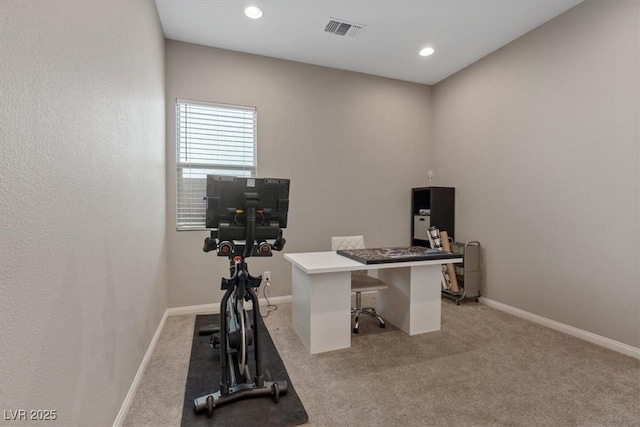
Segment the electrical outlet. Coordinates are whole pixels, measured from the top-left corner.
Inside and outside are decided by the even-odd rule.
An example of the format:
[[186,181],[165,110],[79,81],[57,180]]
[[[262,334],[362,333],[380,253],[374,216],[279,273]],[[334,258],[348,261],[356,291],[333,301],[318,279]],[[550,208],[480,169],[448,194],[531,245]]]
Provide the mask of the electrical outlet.
[[263,280],[267,282],[270,282],[271,280],[271,275],[270,271],[265,271],[263,274]]

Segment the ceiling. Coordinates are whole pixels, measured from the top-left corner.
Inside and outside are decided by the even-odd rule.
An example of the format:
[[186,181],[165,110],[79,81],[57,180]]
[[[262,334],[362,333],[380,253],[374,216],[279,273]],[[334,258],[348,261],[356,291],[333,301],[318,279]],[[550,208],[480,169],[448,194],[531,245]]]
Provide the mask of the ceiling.
[[[169,39],[260,55],[432,85],[449,76],[583,1],[580,0],[324,0],[155,0],[165,37]],[[354,37],[350,35],[358,27],[351,27],[350,32],[343,36],[324,31],[331,19],[362,27]],[[256,20],[245,17],[244,8],[250,5],[259,6],[263,12],[262,18]],[[422,57],[417,54],[424,46],[432,46],[436,51],[432,56]]]

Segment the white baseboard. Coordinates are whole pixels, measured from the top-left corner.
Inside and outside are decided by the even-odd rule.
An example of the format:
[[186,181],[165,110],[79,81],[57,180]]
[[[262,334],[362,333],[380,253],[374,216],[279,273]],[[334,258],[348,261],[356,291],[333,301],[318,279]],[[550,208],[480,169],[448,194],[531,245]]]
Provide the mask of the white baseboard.
[[[220,311],[220,303],[213,303],[207,304],[180,307],[168,308],[167,311],[168,316],[192,314],[218,314]],[[288,296],[269,297],[269,302],[272,304],[287,303],[292,301],[292,295],[286,295]],[[259,302],[260,306],[266,306],[268,301],[264,298],[259,298]]]
[[640,360],[640,349],[635,347],[606,338],[562,323],[539,316],[499,302],[484,297],[480,297],[479,302],[488,306],[513,315],[570,335],[632,357]]
[[158,341],[164,326],[166,320],[168,316],[166,309],[142,361],[132,383],[118,414],[113,424],[113,427],[121,427],[127,415],[140,382]]

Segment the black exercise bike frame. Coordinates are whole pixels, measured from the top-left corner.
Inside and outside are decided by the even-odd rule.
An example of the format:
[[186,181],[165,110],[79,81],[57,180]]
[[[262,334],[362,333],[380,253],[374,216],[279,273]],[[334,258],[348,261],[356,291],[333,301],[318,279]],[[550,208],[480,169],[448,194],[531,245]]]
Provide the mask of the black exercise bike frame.
[[[221,378],[219,391],[194,399],[194,409],[196,413],[206,409],[208,417],[212,416],[213,408],[237,400],[249,397],[262,396],[271,396],[277,404],[280,394],[287,394],[287,381],[275,381],[265,382],[262,370],[262,352],[259,327],[260,314],[258,298],[254,289],[260,286],[261,277],[252,277],[248,270],[246,259],[252,256],[255,246],[256,206],[248,206],[246,210],[247,218],[247,228],[245,244],[240,254],[235,249],[225,255],[229,257],[231,278],[222,278],[221,290],[226,290],[220,304],[220,360]],[[232,366],[229,355],[230,335],[227,313],[235,325],[239,324],[237,316],[245,316],[245,309],[238,312],[236,302],[240,299],[251,301],[253,309],[253,337],[255,372],[252,382],[237,383],[230,379],[235,377],[230,370],[241,371]],[[207,237],[203,250],[208,252],[218,247],[218,238],[215,245]],[[248,347],[246,335],[247,324],[244,322],[245,339],[242,345],[247,347],[243,350],[246,364],[248,365],[247,351]],[[282,250],[285,240],[279,237],[280,241],[269,247],[274,250]],[[245,371],[239,373],[247,381],[251,381],[244,373],[250,373],[246,366]],[[270,256],[272,252],[257,254],[259,256]]]

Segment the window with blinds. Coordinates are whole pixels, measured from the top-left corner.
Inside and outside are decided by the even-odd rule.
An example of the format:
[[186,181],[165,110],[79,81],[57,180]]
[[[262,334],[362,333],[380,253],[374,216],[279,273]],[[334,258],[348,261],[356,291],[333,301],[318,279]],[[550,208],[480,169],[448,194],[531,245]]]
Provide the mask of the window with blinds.
[[205,214],[206,174],[212,174],[239,176],[256,176],[256,137],[257,129],[255,108],[184,100],[177,99],[176,108],[177,180],[177,230],[196,230],[205,228]]

